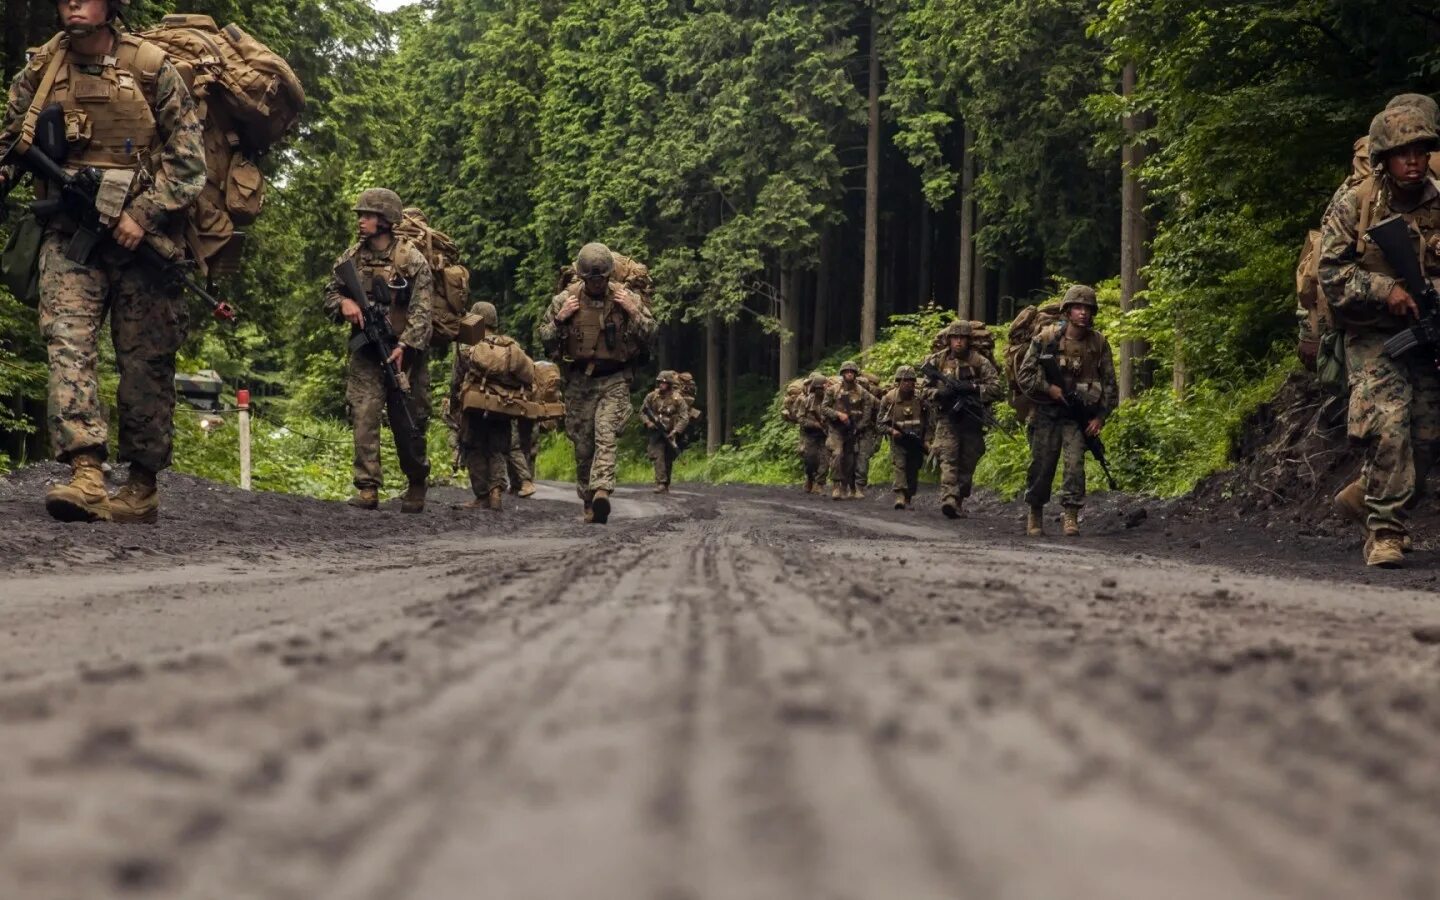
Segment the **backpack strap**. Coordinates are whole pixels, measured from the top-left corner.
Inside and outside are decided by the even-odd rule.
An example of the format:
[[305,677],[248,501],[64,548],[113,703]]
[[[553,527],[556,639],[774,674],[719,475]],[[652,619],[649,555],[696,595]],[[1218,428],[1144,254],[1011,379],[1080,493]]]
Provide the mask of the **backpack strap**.
[[1357,199],[1359,215],[1356,232],[1357,242],[1363,240],[1373,218],[1373,209],[1380,190],[1380,180],[1378,176],[1372,173],[1361,182],[1357,189]]
[[141,85],[142,92],[153,109],[156,103],[156,85],[159,74],[168,57],[166,51],[158,45],[127,32],[121,34],[116,52],[117,65],[130,72]]
[[27,150],[33,143],[37,121],[45,103],[50,94],[59,71],[65,62],[69,45],[68,36],[61,33],[41,48],[40,53],[49,53],[49,59],[40,82],[32,96],[32,102],[23,120],[19,137],[15,149],[20,152]]

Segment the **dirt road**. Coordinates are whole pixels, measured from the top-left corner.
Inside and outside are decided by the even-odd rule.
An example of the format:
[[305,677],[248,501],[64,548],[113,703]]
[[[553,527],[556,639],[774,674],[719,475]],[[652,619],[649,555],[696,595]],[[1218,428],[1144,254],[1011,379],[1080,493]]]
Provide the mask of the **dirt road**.
[[[1413,639],[1412,627],[1440,619],[1425,551],[1402,589],[1364,584],[1353,566],[1326,583],[1309,576],[1324,558],[1257,563],[1259,538],[1196,543],[1156,520],[1072,540],[1014,537],[1015,512],[991,503],[957,524],[927,508],[908,513],[760,488],[685,490],[663,499],[625,491],[610,527],[583,527],[559,487],[496,521],[440,509],[416,523],[309,501],[217,495],[208,513],[188,507],[153,529],[58,530],[35,512],[33,485],[14,483],[0,505],[13,519],[0,576],[0,896],[8,898],[620,898],[1053,898],[1440,897],[1440,649]],[[237,520],[263,508],[288,525],[250,528]]]

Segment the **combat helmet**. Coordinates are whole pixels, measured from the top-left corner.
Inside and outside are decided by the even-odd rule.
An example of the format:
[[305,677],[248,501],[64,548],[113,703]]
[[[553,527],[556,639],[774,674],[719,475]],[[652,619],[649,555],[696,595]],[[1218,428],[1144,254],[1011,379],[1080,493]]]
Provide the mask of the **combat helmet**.
[[362,191],[353,209],[357,213],[371,213],[379,216],[388,224],[393,226],[402,220],[402,203],[399,197],[394,191],[387,188],[372,188]]
[[1383,110],[1373,118],[1369,132],[1369,154],[1372,165],[1378,167],[1387,153],[1414,143],[1424,143],[1428,153],[1440,149],[1440,135],[1432,118],[1415,106],[1397,106]]
[[661,370],[657,376],[656,381],[657,385],[663,383],[675,386],[678,380],[676,372],[672,370]]
[[847,372],[854,372],[858,377],[860,373],[860,370],[856,362],[852,360],[845,360],[839,368],[839,373],[842,375]]
[[952,323],[945,328],[940,335],[943,339],[947,340],[951,337],[963,337],[968,338],[973,335],[973,327],[970,321],[966,320],[960,320]]
[[906,380],[914,381],[917,380],[917,373],[913,366],[907,365],[901,365],[896,370],[894,376],[894,381],[898,382]]
[[1076,283],[1068,288],[1061,302],[1061,313],[1064,314],[1071,305],[1081,305],[1089,307],[1093,311],[1098,311],[1099,307],[1095,290],[1090,286]]
[[583,246],[578,253],[574,266],[577,275],[583,279],[589,277],[603,275],[608,277],[613,271],[615,266],[614,255],[606,245],[596,242],[592,242]]
[[472,305],[469,313],[480,317],[482,322],[489,328],[494,328],[498,327],[498,313],[496,307],[491,303],[484,301],[478,301]]
[[1416,93],[1404,93],[1394,97],[1386,104],[1386,109],[1401,107],[1411,107],[1419,110],[1427,116],[1433,124],[1440,120],[1440,104],[1437,104],[1436,100],[1428,95]]
[[808,380],[808,387],[811,389],[828,387],[828,380],[819,370],[811,373]]

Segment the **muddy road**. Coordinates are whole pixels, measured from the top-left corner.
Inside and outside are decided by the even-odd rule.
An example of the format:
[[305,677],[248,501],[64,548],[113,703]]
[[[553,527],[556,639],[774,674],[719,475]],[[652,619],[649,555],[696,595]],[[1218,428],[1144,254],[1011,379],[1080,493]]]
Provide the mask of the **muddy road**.
[[437,508],[421,518],[368,514],[314,501],[236,494],[175,476],[170,514],[151,530],[61,527],[42,519],[34,474],[0,483],[0,549],[0,896],[11,898],[618,898],[1440,898],[1440,648],[1412,637],[1414,627],[1440,622],[1430,550],[1390,585],[1349,561],[1359,556],[1338,533],[1280,556],[1266,532],[1185,522],[1097,508],[1085,538],[1023,539],[1014,508],[982,503],[969,520],[946,522],[932,507],[894,513],[879,499],[841,504],[773,488],[683,489],[666,498],[622,490],[610,526],[585,528],[560,487],[497,518]]

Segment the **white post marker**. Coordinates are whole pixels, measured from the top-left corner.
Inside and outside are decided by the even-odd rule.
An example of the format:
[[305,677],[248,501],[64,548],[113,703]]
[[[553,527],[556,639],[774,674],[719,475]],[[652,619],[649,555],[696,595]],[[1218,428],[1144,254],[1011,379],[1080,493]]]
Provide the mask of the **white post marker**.
[[251,446],[249,400],[249,391],[245,389],[239,389],[236,393],[238,414],[240,479],[239,488],[247,491],[251,489]]

